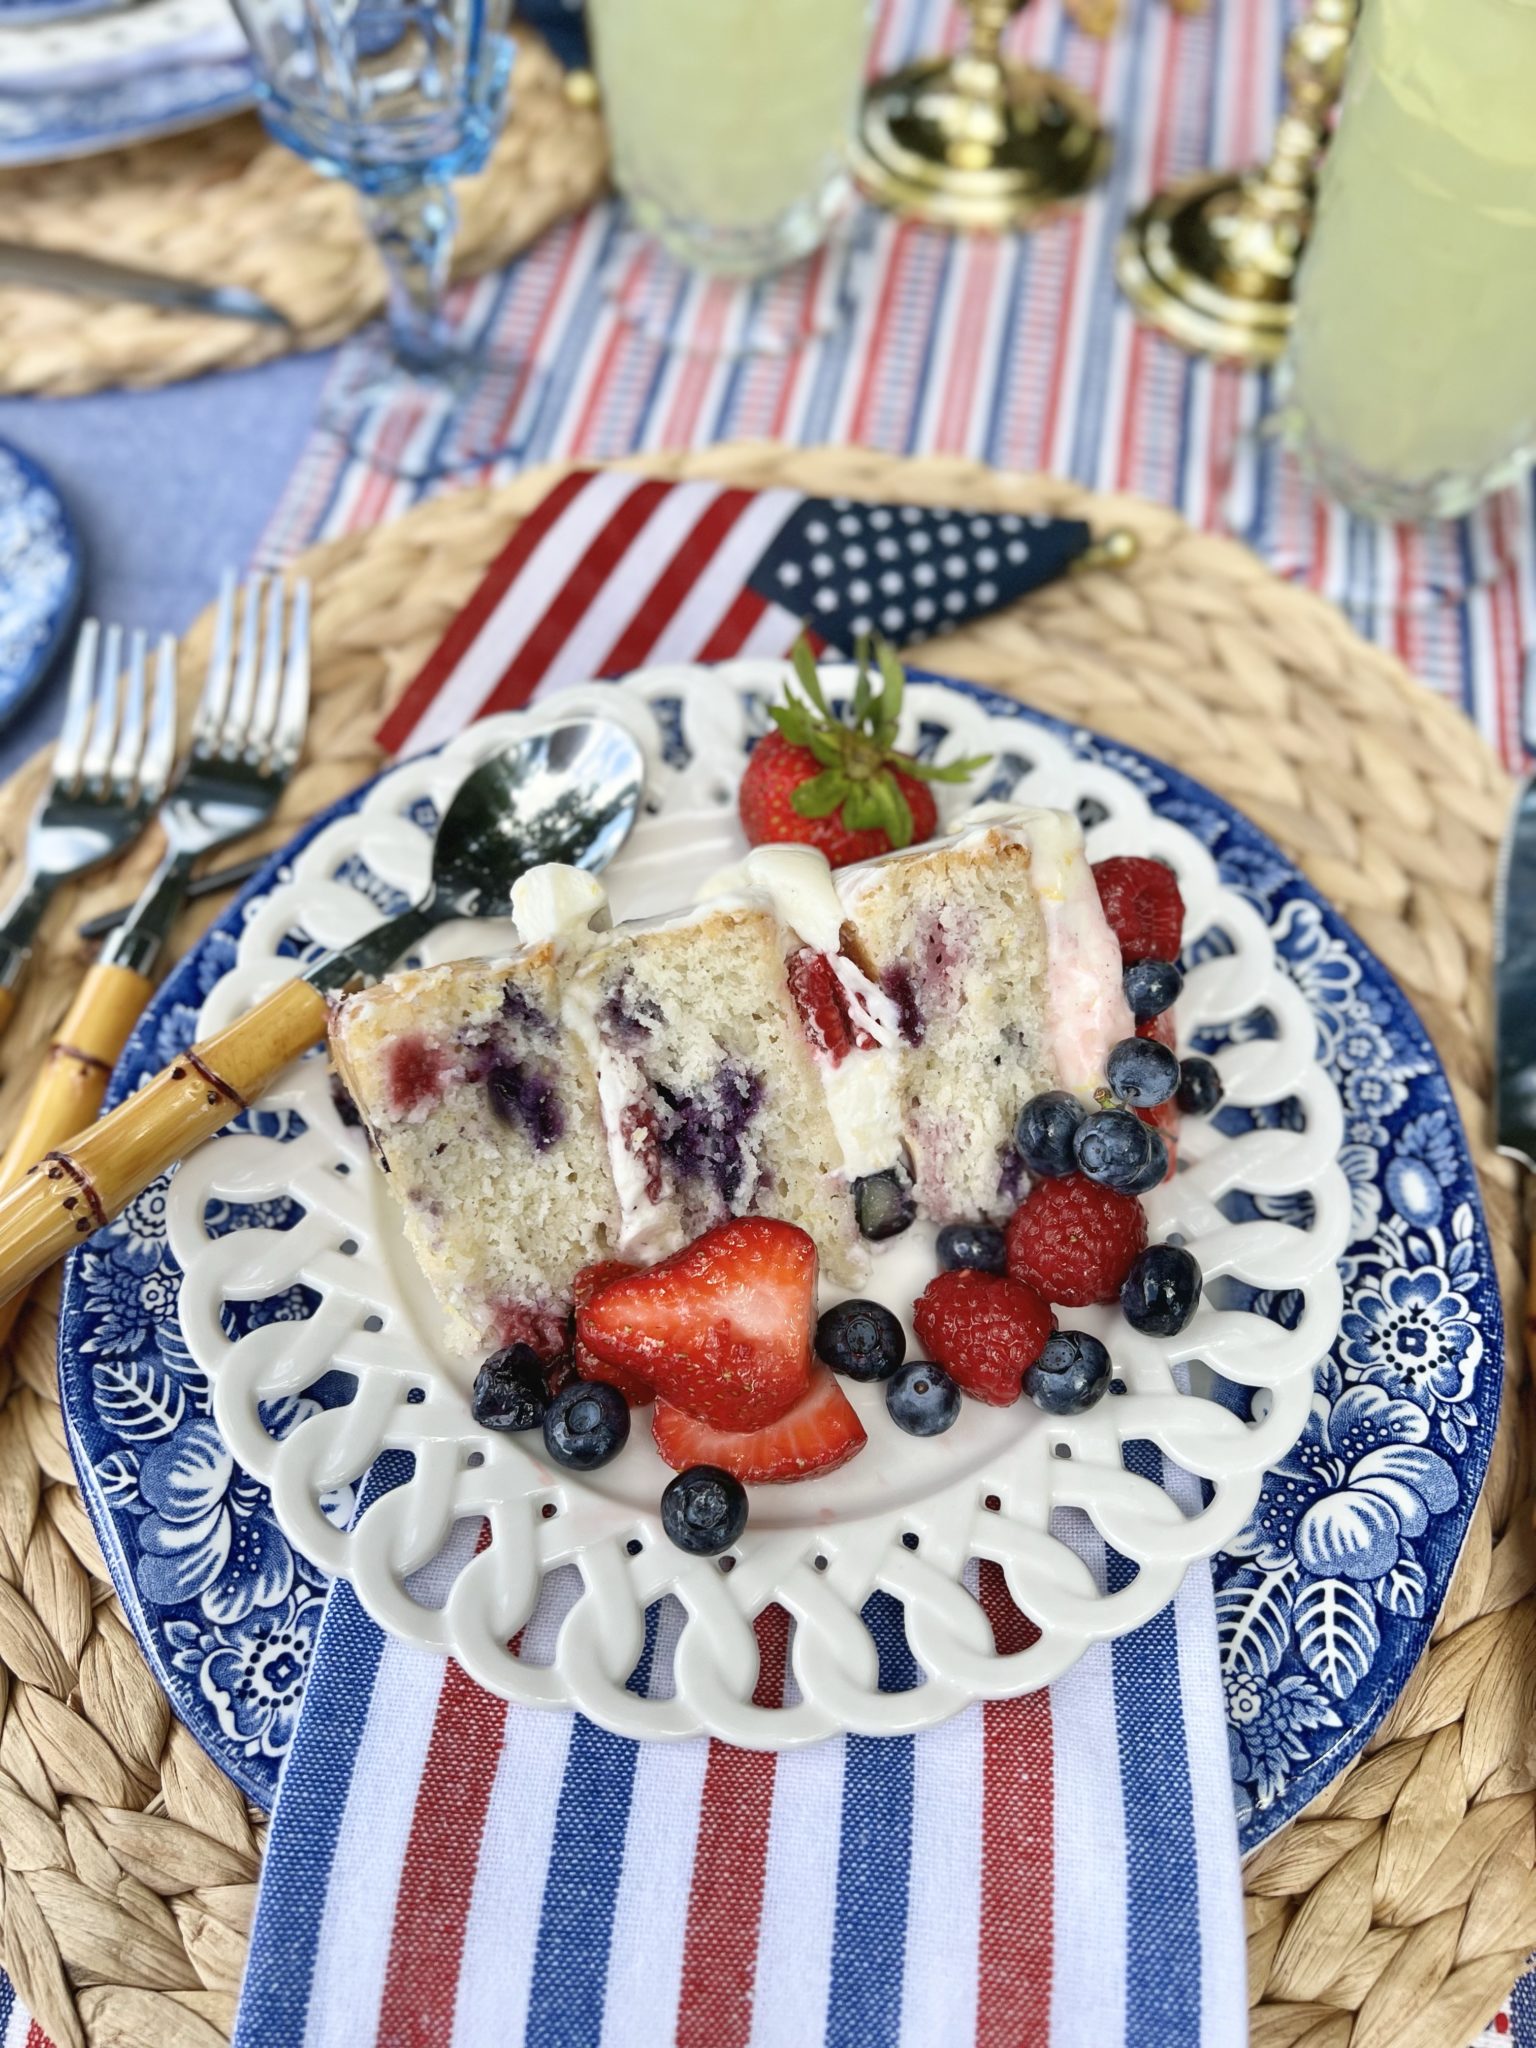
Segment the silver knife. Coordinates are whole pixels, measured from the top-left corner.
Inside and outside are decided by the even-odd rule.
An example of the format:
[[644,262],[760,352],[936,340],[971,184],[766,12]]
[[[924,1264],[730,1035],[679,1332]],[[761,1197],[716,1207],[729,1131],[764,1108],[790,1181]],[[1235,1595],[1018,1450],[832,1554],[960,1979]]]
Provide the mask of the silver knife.
[[0,284],[20,284],[103,297],[128,299],[170,309],[259,322],[290,329],[289,318],[256,293],[237,286],[210,286],[74,252],[0,241]]
[[1520,787],[1505,838],[1496,896],[1495,977],[1496,1035],[1495,1137],[1498,1149],[1536,1171],[1536,776]]

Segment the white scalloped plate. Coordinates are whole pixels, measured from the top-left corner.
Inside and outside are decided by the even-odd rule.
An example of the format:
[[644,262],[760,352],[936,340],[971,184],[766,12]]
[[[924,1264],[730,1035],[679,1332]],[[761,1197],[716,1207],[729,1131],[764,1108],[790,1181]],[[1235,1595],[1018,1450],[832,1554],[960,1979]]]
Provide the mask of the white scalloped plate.
[[[1223,1039],[1263,1014],[1266,1036],[1236,1035],[1216,1054],[1231,1107],[1291,1104],[1287,1125],[1225,1136],[1211,1123],[1186,1122],[1177,1177],[1147,1199],[1154,1237],[1178,1233],[1202,1263],[1208,1296],[1183,1336],[1162,1342],[1136,1334],[1110,1309],[1062,1315],[1110,1343],[1122,1391],[1075,1419],[969,1403],[945,1437],[917,1441],[890,1426],[879,1387],[849,1387],[869,1430],[869,1446],[844,1470],[794,1486],[754,1490],[749,1528],[731,1560],[686,1558],[662,1536],[655,1506],[668,1475],[640,1422],[619,1459],[584,1479],[549,1465],[531,1441],[478,1430],[467,1407],[473,1365],[442,1349],[436,1312],[360,1134],[341,1125],[320,1057],[297,1063],[263,1103],[259,1127],[201,1148],[169,1184],[167,1236],[184,1276],[178,1314],[185,1345],[213,1382],[214,1422],[242,1467],[269,1487],[283,1532],[322,1569],[348,1578],[385,1629],[452,1654],[491,1690],[530,1704],[572,1706],[625,1735],[674,1738],[705,1731],[746,1746],[784,1748],[836,1732],[899,1733],[937,1723],[975,1699],[1011,1696],[1052,1681],[1092,1643],[1133,1629],[1168,1602],[1188,1565],[1217,1551],[1247,1520],[1263,1476],[1298,1438],[1342,1309],[1337,1263],[1350,1233],[1339,1096],[1316,1058],[1316,1025],[1252,903],[1221,884],[1208,850],[1113,769],[955,689],[916,682],[908,691],[905,743],[942,753],[994,753],[993,794],[1089,810],[1091,854],[1154,853],[1175,867],[1188,908],[1181,1032]],[[233,964],[203,1006],[200,1031],[217,1029],[290,973],[295,934],[316,945],[342,944],[376,921],[389,892],[418,893],[428,872],[430,811],[516,726],[587,707],[624,718],[647,747],[651,803],[608,879],[617,917],[679,907],[699,877],[740,853],[733,796],[743,754],[785,672],[781,663],[741,662],[712,670],[663,667],[479,724],[439,754],[402,765],[303,847],[288,879],[251,907]],[[921,1685],[883,1693],[861,1608],[877,1589],[902,1602]],[[993,1559],[1040,1635],[1025,1650],[999,1655],[966,1573],[976,1559]],[[755,1616],[776,1601],[793,1617],[793,1688],[784,1707],[755,1706]],[[931,1234],[919,1225],[878,1260],[870,1289],[905,1317],[933,1266]],[[510,1646],[561,1565],[579,1574],[551,1664],[524,1662]],[[631,1693],[648,1607],[672,1594],[682,1607],[669,1684]],[[322,1506],[389,1450],[409,1454],[409,1476],[342,1529]],[[273,1437],[262,1407],[302,1393],[332,1370],[355,1377],[355,1397]],[[292,1227],[209,1232],[205,1215],[287,1199],[304,1211]],[[438,932],[421,956],[434,961],[506,946],[508,928],[460,925]],[[312,1315],[243,1329],[230,1305],[261,1300],[307,1288]],[[1084,1515],[1123,1564],[1106,1593],[1070,1538]],[[1128,1468],[1127,1446],[1150,1444],[1204,1487],[1162,1486]],[[488,1536],[445,1589],[442,1562],[456,1525],[485,1523]],[[1252,1216],[1254,1201],[1301,1196],[1309,1227]],[[1206,1392],[1211,1375],[1256,1392],[1249,1422]],[[1255,1291],[1301,1298],[1290,1328],[1250,1305]]]

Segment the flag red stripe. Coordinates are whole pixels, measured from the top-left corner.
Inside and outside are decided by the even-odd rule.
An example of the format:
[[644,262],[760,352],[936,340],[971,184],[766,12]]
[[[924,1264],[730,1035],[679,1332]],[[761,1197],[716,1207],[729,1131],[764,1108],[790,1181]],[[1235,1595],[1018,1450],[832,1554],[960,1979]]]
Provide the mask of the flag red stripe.
[[598,597],[604,583],[656,506],[672,487],[668,482],[653,479],[638,482],[592,540],[485,700],[481,714],[517,708],[526,705],[570,631]]
[[767,608],[767,601],[748,585],[740,591],[698,653],[697,659],[702,662],[718,661],[729,658],[739,652],[754,626]]
[[395,2048],[438,2048],[451,2037],[464,1940],[489,1801],[503,1745],[508,1703],[483,1689],[452,1660],[446,1666],[401,1873],[377,2038]]
[[690,591],[705,573],[711,557],[755,494],[740,488],[722,491],[703,510],[641,606],[622,631],[596,672],[604,676],[624,674],[646,658]]
[[25,2048],[54,2048],[51,2040],[44,2032],[36,2019],[32,2018],[29,2023],[26,2039]]
[[405,742],[468,651],[539,542],[597,473],[584,469],[564,478],[533,508],[493,563],[438,645],[379,728],[376,736],[380,745],[393,754]]
[[[747,1751],[712,1740],[701,1799],[680,1988],[675,2048],[746,2048],[751,2032],[756,1969],[770,1823],[777,1763],[774,1753]],[[766,1610],[756,1623],[761,1667],[753,1700],[764,1707],[782,1704],[790,1618],[776,1605]]]
[[[976,2048],[1048,2048],[1053,1957],[1053,1743],[1049,1692],[1039,1691],[1015,1699],[984,1704],[981,1917],[979,1936]],[[1000,1654],[1014,1654],[1039,1635],[1009,1597],[1000,1567],[985,1560],[980,1567],[980,1595]]]

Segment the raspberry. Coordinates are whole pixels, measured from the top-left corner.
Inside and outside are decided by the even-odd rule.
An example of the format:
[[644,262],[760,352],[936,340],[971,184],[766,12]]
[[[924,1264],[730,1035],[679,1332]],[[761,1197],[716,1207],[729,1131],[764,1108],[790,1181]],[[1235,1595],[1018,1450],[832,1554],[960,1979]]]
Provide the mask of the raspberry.
[[929,1283],[913,1309],[916,1335],[930,1358],[944,1366],[963,1390],[989,1405],[1008,1406],[1020,1396],[1024,1371],[1037,1359],[1055,1324],[1049,1309],[1034,1288],[1013,1279],[971,1268],[942,1273]]
[[1146,960],[1176,961],[1182,944],[1184,906],[1175,876],[1163,863],[1148,858],[1119,856],[1094,864],[1093,872],[1106,919],[1119,941],[1123,962],[1128,965]]
[[1148,1242],[1147,1220],[1140,1201],[1077,1176],[1039,1182],[1015,1213],[1007,1229],[1009,1275],[1039,1291],[1050,1303],[1075,1307],[1116,1301],[1134,1260]]

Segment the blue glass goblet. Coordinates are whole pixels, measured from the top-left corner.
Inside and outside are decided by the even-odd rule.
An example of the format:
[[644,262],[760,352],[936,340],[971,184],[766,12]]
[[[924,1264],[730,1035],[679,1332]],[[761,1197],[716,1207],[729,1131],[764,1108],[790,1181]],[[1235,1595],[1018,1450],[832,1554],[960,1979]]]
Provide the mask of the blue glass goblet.
[[513,49],[507,32],[511,0],[233,0],[253,53],[262,119],[275,138],[311,162],[320,173],[353,185],[388,277],[388,331],[395,360],[417,376],[452,379],[470,355],[445,327],[443,308],[458,207],[449,180],[484,168],[503,118]]

